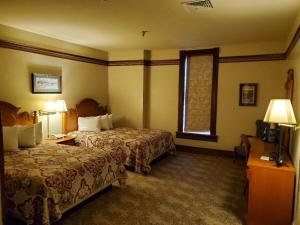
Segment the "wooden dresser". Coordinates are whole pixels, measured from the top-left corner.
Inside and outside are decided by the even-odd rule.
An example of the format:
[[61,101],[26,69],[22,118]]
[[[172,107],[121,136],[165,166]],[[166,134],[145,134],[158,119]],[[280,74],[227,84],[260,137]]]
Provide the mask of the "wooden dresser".
[[276,167],[275,162],[269,161],[264,161],[259,158],[262,156],[268,156],[270,152],[275,150],[274,144],[266,143],[257,138],[249,138],[251,147],[247,165],[247,177],[249,182],[248,199],[248,208],[246,217],[247,225],[291,225],[292,221],[292,215],[293,205],[295,170],[288,156],[285,156],[285,165],[281,167]]

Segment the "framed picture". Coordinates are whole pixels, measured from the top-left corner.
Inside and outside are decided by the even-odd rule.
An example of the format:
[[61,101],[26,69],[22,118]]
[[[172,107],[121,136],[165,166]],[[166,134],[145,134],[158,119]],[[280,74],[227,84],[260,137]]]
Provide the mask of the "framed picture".
[[58,93],[62,93],[61,76],[59,75],[42,74],[38,73],[32,73],[32,93],[39,94],[49,94],[53,93],[54,94]]
[[256,106],[257,94],[257,83],[242,83],[244,84],[240,84],[240,88],[239,103],[240,106]]

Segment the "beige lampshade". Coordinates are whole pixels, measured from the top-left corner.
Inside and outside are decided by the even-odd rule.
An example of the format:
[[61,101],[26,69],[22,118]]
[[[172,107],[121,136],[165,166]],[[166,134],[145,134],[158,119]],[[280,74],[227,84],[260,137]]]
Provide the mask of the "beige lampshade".
[[56,100],[55,104],[56,110],[54,111],[59,112],[67,112],[67,108],[66,103],[64,100]]
[[55,101],[47,101],[44,106],[43,109],[44,112],[48,112],[51,113],[56,112],[56,105]]
[[278,123],[282,125],[295,125],[297,124],[291,102],[289,99],[272,99],[269,104],[264,120],[264,122],[274,123]]

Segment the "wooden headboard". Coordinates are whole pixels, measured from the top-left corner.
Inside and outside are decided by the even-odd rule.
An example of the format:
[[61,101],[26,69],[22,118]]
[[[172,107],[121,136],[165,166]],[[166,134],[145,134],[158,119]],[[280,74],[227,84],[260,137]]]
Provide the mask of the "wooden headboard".
[[18,113],[20,109],[20,108],[13,105],[7,102],[1,101],[0,102],[0,110],[2,117],[2,125],[5,126],[24,125],[36,123],[37,119],[37,114],[35,110],[33,113],[33,115],[31,115],[27,112],[24,112]]
[[77,104],[75,109],[68,109],[68,112],[64,113],[63,116],[63,132],[66,133],[78,130],[78,117],[89,117],[93,116],[104,115],[108,113],[107,107],[103,106],[100,105],[97,101],[93,99],[88,98],[83,100]]

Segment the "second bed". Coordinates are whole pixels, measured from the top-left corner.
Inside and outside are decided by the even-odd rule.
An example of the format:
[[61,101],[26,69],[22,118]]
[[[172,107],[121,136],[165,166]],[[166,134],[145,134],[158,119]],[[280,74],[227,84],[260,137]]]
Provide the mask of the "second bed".
[[88,117],[102,115],[106,114],[107,112],[106,108],[101,106],[93,99],[85,99],[76,105],[76,109],[70,109],[64,119],[64,124],[65,132],[71,132],[76,133],[76,144],[83,147],[94,147],[101,148],[107,145],[118,146],[123,146],[128,156],[124,165],[135,168],[135,172],[142,173],[149,173],[151,170],[151,162],[160,156],[168,152],[173,153],[175,152],[175,144],[171,132],[155,129],[144,129],[121,127],[99,132],[90,132],[86,131],[82,132],[77,132],[78,126],[78,117]]

